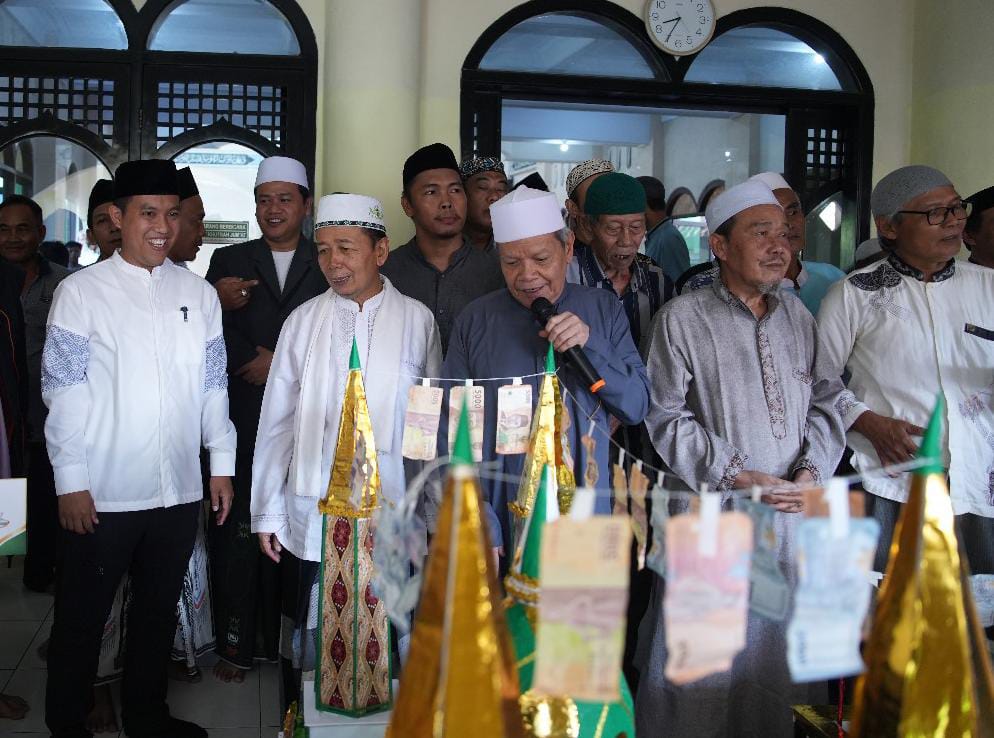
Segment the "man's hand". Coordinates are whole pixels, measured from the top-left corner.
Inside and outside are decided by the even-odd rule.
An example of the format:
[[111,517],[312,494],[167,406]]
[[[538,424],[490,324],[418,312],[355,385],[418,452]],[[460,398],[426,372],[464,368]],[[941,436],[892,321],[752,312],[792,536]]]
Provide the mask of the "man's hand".
[[904,463],[915,457],[919,444],[913,437],[923,435],[925,429],[899,419],[883,416],[868,410],[860,415],[851,428],[866,437],[872,444],[883,466]]
[[557,352],[562,353],[573,347],[583,347],[589,339],[590,332],[589,326],[576,315],[570,312],[564,312],[553,316],[547,323],[545,328],[538,334],[544,338],[548,338]]
[[752,470],[744,470],[735,477],[733,484],[734,489],[749,489],[756,486],[765,488],[760,500],[778,511],[788,513],[800,512],[803,508],[803,496],[795,483],[766,473]]
[[223,525],[227,518],[230,512],[234,494],[231,477],[221,476],[212,476],[209,481],[209,485],[212,509],[216,514],[216,525]]
[[79,534],[93,533],[99,522],[94,503],[89,490],[84,490],[58,496],[58,511],[60,524],[63,529]]
[[270,370],[273,358],[273,352],[261,346],[256,346],[257,356],[238,369],[235,373],[247,382],[254,385],[261,386],[266,384]]
[[278,564],[280,561],[280,555],[282,548],[275,533],[258,533],[260,548],[263,554]]
[[259,280],[247,280],[237,277],[226,277],[218,280],[214,285],[217,292],[222,309],[227,311],[240,309],[248,303],[251,296],[251,290],[259,284]]

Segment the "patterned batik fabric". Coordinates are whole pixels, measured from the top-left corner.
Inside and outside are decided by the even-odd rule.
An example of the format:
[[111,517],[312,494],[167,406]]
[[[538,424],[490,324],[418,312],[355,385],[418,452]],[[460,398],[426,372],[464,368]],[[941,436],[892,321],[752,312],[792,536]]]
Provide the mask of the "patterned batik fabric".
[[321,710],[357,716],[390,708],[392,701],[390,658],[390,629],[385,606],[373,593],[373,540],[371,519],[325,516],[322,556],[317,687],[317,707]]

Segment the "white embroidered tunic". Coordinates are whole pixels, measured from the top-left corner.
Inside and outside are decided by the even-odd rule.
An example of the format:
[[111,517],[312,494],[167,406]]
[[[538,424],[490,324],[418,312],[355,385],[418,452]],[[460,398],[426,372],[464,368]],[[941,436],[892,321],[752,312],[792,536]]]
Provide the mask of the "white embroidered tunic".
[[[994,518],[994,306],[994,270],[959,261],[952,262],[929,282],[922,282],[923,275],[894,256],[856,271],[828,291],[817,318],[827,357],[836,372],[849,371],[848,389],[837,406],[849,431],[847,440],[854,453],[853,464],[860,472],[881,466],[870,440],[850,428],[857,418],[867,410],[925,427],[939,393],[945,397],[946,413],[943,434],[944,464],[948,466],[954,511]],[[866,490],[884,498],[905,502],[909,482],[906,474],[895,478],[876,476],[864,480]]]
[[[397,501],[406,489],[402,443],[404,423],[409,388],[423,376],[438,376],[441,362],[440,336],[432,314],[422,303],[400,294],[384,276],[382,291],[362,305],[336,295],[332,289],[292,311],[281,331],[265,391],[253,463],[251,511],[251,528],[254,533],[276,533],[280,544],[300,559],[318,561],[321,557],[322,518],[318,511],[318,500],[327,490],[335,451],[353,338],[357,343],[375,441],[383,498]],[[314,396],[314,387],[306,387],[305,375],[325,384],[320,394],[324,395],[323,423],[317,422],[306,398]],[[324,360],[327,366],[308,369],[308,363]],[[330,342],[318,335],[319,331],[331,331]],[[321,438],[299,438],[301,432]]]
[[209,450],[212,475],[229,477],[234,473],[236,433],[228,414],[226,358],[217,293],[204,279],[168,261],[151,271],[129,264],[116,252],[110,259],[75,273],[62,282],[53,296],[42,363],[42,392],[49,409],[45,432],[58,495],[89,489],[98,512],[136,511],[192,502],[203,498],[200,458],[201,445]]

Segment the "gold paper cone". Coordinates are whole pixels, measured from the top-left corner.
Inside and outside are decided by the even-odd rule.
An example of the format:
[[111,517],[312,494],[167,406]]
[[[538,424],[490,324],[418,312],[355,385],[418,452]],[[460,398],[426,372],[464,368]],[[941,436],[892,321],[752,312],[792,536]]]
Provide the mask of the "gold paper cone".
[[520,738],[522,730],[517,700],[519,691],[512,648],[501,609],[496,574],[491,565],[490,546],[481,516],[479,487],[472,465],[467,414],[464,406],[456,439],[453,461],[432,543],[409,653],[394,711],[386,734],[387,738]]
[[339,427],[338,439],[328,489],[325,497],[319,501],[319,511],[324,514],[353,518],[370,518],[378,505],[380,484],[373,432],[359,362],[357,345],[353,339],[349,371]]
[[912,476],[909,496],[896,526],[888,566],[880,591],[871,634],[865,650],[867,670],[857,683],[852,733],[855,738],[962,738],[989,735],[990,724],[982,725],[979,718],[989,714],[994,699],[989,663],[978,669],[979,662],[986,662],[986,654],[976,652],[970,638],[982,638],[956,537],[952,507],[940,459],[940,430],[943,411],[941,399],[934,411],[918,455],[933,461]]
[[534,414],[528,450],[516,500],[508,506],[520,521],[530,515],[543,472],[546,463],[555,470],[558,487],[558,500],[561,513],[566,515],[571,507],[576,485],[569,448],[564,433],[567,418],[560,391],[552,348],[550,343],[545,374],[542,379],[537,406]]

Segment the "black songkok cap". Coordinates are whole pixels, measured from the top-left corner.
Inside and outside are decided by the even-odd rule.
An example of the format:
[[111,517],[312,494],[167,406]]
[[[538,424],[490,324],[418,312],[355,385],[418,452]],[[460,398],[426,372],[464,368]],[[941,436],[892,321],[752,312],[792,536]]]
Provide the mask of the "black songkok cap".
[[459,165],[451,149],[442,143],[433,143],[416,151],[406,160],[403,171],[403,187],[406,189],[416,176],[422,172],[434,169],[450,169],[459,174]]
[[94,185],[89,196],[87,215],[87,225],[90,226],[93,220],[93,214],[96,208],[108,203],[113,202],[114,196],[114,184],[112,180],[106,179],[99,179]]
[[200,194],[194,176],[189,166],[176,171],[179,194],[179,199],[182,201],[194,196]]
[[175,163],[169,160],[150,159],[125,162],[118,167],[115,177],[113,194],[115,200],[138,195],[172,195],[179,196],[179,185]]
[[523,186],[530,187],[528,188],[549,192],[548,186],[544,180],[538,172],[533,172],[514,185],[513,189]]
[[974,213],[979,213],[994,206],[994,186],[978,191],[964,200],[972,204]]

